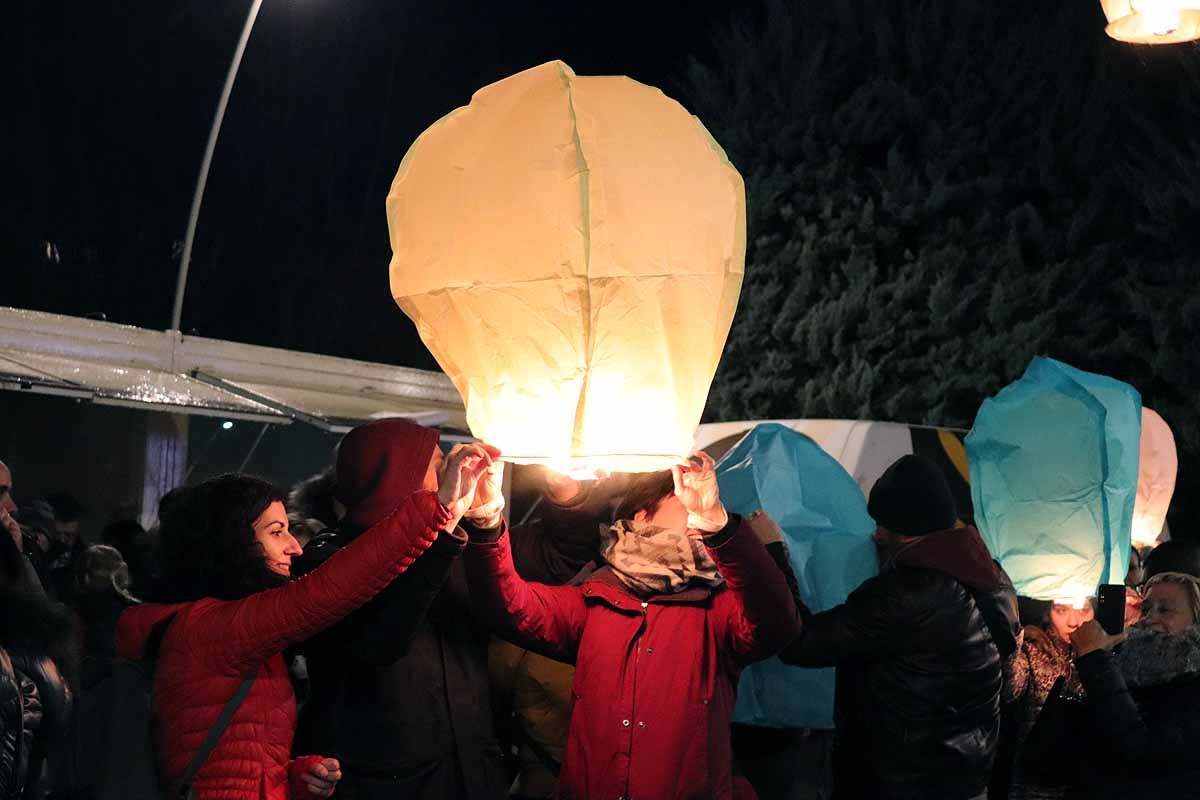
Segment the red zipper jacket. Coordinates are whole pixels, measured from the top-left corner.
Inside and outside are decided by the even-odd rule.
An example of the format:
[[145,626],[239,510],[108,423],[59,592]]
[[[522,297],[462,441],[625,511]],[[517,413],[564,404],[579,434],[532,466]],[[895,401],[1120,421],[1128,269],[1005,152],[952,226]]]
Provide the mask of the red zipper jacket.
[[673,798],[730,798],[734,796],[730,727],[740,672],[748,664],[772,655],[799,635],[800,619],[785,579],[749,526],[733,515],[727,528],[704,539],[726,582],[717,588],[691,588],[675,594],[639,598],[627,590],[606,567],[580,586],[551,586],[523,581],[513,567],[507,533],[492,542],[471,541],[465,555],[476,612],[528,648],[577,665],[572,690],[573,709],[557,797],[593,800],[669,800]]

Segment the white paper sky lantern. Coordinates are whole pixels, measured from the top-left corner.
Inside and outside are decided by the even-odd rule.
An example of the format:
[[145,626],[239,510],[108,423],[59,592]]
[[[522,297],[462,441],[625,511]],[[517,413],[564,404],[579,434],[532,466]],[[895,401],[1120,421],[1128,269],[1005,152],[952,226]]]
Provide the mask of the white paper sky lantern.
[[624,77],[579,77],[565,64],[553,61],[488,86],[420,135],[403,159],[386,201],[393,254],[390,269],[392,294],[463,397],[471,432],[501,448],[509,461],[549,464],[565,472],[657,470],[688,454],[737,303],[745,256],[745,193],[741,177],[700,121],[660,91]]
[[1155,544],[1164,526],[1176,483],[1178,459],[1174,436],[1170,428],[1160,415],[1148,408],[1143,408],[1140,444],[1140,455],[1137,491],[1133,517],[1132,540],[1135,545],[1141,547]]
[[1200,38],[1200,2],[1196,0],[1100,0],[1108,22],[1106,32],[1110,37],[1125,42],[1143,44],[1172,44],[1190,41]]

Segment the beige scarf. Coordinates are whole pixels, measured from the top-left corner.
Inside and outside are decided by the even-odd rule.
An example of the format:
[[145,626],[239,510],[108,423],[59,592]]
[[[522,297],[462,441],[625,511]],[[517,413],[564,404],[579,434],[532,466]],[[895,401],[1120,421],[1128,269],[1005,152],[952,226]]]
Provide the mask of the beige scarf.
[[602,555],[622,583],[639,596],[676,593],[693,586],[719,586],[723,579],[699,536],[689,536],[685,530],[664,528],[648,525],[639,525],[627,520],[622,520],[611,526],[602,526],[600,533]]

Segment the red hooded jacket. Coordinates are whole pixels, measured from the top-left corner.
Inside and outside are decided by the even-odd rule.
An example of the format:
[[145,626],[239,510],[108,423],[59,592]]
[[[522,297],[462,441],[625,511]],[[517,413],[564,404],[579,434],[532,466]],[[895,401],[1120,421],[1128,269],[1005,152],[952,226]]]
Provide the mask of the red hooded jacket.
[[249,694],[192,784],[196,800],[281,800],[311,796],[297,779],[311,757],[289,760],[297,715],[295,699],[282,650],[329,626],[376,595],[428,548],[450,517],[433,492],[414,492],[383,520],[308,575],[285,586],[229,602],[210,598],[178,605],[145,605],[124,611],[117,627],[117,653],[122,658],[141,659],[155,626],[174,614],[160,646],[153,689],[154,736],[161,774],[166,782],[179,779],[248,670],[260,669]]
[[725,582],[715,589],[693,587],[678,593],[641,599],[628,591],[606,567],[580,586],[551,586],[523,581],[514,570],[507,533],[494,542],[472,541],[465,556],[476,611],[527,648],[576,665],[572,694],[573,708],[557,797],[581,800],[651,800],[732,798],[745,793],[732,776],[731,723],[739,675],[744,666],[772,655],[799,635],[800,620],[786,580],[752,530],[735,515],[724,531],[704,538]]

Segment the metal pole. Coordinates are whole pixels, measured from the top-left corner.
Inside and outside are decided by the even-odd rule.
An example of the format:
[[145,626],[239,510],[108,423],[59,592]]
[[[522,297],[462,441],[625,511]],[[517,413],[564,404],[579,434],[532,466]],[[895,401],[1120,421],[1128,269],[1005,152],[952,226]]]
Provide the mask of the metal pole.
[[180,330],[184,296],[191,256],[200,209],[211,163],[225,112],[245,49],[263,0],[252,0],[251,5],[220,96],[206,146],[191,206],[177,281],[171,325],[171,330]]
[[270,423],[263,423],[255,440],[238,468],[237,472],[243,473],[253,457],[270,425]]

